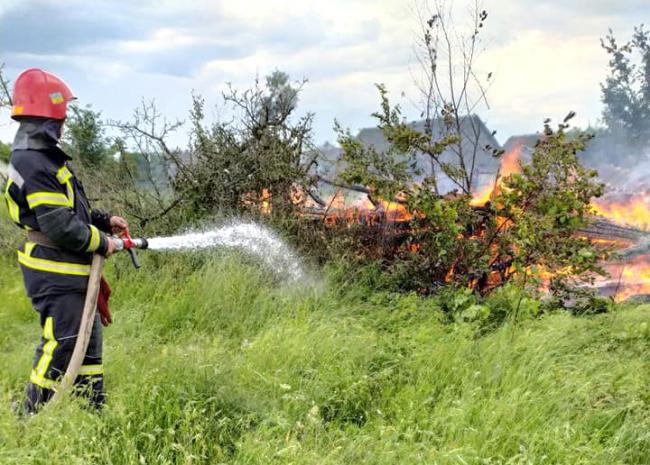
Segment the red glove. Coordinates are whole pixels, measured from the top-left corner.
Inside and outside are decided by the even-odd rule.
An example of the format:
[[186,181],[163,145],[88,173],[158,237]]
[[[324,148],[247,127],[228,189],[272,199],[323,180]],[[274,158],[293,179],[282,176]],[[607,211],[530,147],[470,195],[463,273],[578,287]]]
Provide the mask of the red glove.
[[106,327],[112,323],[112,318],[108,303],[112,291],[104,277],[102,276],[100,284],[100,289],[98,297],[98,302],[97,304],[100,315],[102,325]]

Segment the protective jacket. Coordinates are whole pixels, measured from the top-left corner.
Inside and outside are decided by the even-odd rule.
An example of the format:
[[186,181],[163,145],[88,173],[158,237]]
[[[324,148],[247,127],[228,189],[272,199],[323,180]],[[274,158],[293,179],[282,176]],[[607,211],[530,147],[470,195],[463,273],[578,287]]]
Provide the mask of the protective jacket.
[[[35,412],[39,405],[51,398],[68,365],[78,334],[93,253],[103,254],[107,251],[110,226],[110,215],[91,208],[83,188],[68,165],[70,158],[57,145],[61,132],[62,121],[39,118],[24,118],[14,141],[5,196],[11,220],[25,231],[39,231],[48,243],[38,243],[27,240],[18,251],[18,259],[23,272],[25,287],[35,309],[39,312],[43,333],[36,351],[27,392],[27,411]],[[90,341],[76,384],[87,394],[94,405],[100,407],[104,400],[101,326],[97,315]]]
[[5,196],[11,221],[27,231],[33,230],[41,232],[55,244],[57,248],[46,247],[27,241],[18,252],[18,260],[23,269],[28,296],[32,298],[54,293],[85,292],[93,253],[105,254],[108,242],[106,235],[110,230],[110,216],[102,211],[91,209],[82,185],[77,179],[68,165],[70,157],[56,145],[58,139],[56,134],[58,121],[34,119],[22,122],[14,143],[9,169]]

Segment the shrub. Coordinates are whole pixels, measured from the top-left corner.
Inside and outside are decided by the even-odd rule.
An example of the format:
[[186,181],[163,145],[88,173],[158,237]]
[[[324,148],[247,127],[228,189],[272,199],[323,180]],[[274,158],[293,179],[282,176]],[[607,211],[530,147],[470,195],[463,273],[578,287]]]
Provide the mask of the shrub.
[[501,180],[489,203],[481,207],[472,207],[470,195],[454,194],[442,196],[437,192],[435,174],[419,183],[412,182],[411,162],[419,152],[434,154],[444,149],[446,141],[431,141],[428,135],[419,132],[401,119],[400,109],[390,105],[386,91],[380,87],[382,111],[376,114],[380,129],[391,147],[384,153],[379,153],[372,147],[366,147],[348,133],[340,130],[340,141],[347,166],[340,175],[346,183],[368,185],[375,198],[393,200],[402,204],[412,215],[407,236],[401,236],[380,224],[382,235],[370,230],[360,236],[352,234],[351,244],[355,249],[358,264],[380,260],[383,270],[391,277],[395,286],[403,290],[432,293],[442,285],[470,288],[483,295],[513,279],[523,285],[537,285],[548,276],[550,291],[563,296],[576,281],[593,279],[593,273],[604,273],[597,263],[608,255],[578,233],[590,223],[590,199],[602,195],[603,185],[596,181],[597,172],[582,167],[576,154],[583,149],[590,135],[577,131],[571,138],[566,133],[568,117],[555,131],[546,123],[544,134],[537,144],[530,163],[521,166],[521,173],[512,174]]

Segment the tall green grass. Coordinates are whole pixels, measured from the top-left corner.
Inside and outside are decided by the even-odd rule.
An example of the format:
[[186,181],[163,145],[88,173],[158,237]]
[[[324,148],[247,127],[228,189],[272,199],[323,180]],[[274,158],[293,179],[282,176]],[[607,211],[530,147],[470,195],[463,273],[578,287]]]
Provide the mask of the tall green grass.
[[20,274],[12,259],[2,259],[0,278],[0,362],[0,464],[413,464],[650,464],[650,307],[641,306],[590,317],[573,317],[562,312],[535,319],[511,320],[489,332],[470,322],[449,322],[436,299],[368,293],[349,285],[344,292],[327,277],[314,279],[319,285],[288,287],[238,256],[222,255],[185,257],[150,253],[139,273],[129,269],[124,256],[111,259],[107,272],[114,289],[113,311],[115,322],[105,333],[105,358],[108,405],[102,414],[93,414],[75,399],[26,419],[12,412],[11,402],[21,400],[39,330],[36,315],[23,295]]

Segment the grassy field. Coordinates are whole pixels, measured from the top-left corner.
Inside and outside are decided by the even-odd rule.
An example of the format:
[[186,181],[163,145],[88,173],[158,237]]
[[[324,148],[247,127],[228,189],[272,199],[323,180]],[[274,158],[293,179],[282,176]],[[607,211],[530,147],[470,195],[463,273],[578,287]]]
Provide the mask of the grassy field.
[[0,464],[379,464],[650,464],[650,306],[641,306],[590,317],[574,317],[560,312],[535,319],[511,320],[491,331],[480,331],[475,323],[449,323],[434,299],[368,293],[356,287],[342,288],[326,276],[303,288],[288,288],[236,256],[180,258],[149,254],[140,273],[129,269],[126,256],[111,260],[108,270],[114,290],[113,310],[115,322],[105,333],[105,360],[109,401],[103,414],[92,414],[74,400],[27,419],[12,413],[11,402],[21,399],[40,329],[23,291],[20,274],[13,259],[2,259],[0,279]]

